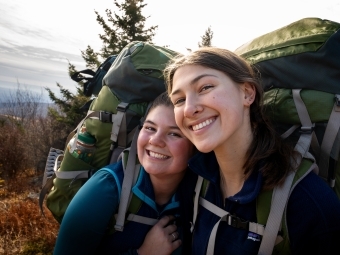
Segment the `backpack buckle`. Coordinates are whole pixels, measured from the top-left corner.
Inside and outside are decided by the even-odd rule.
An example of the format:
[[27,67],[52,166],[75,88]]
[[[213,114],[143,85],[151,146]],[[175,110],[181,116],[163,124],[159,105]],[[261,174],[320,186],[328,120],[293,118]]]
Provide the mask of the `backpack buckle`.
[[234,215],[228,214],[226,218],[226,221],[228,224],[229,225],[236,228],[248,230],[249,228],[249,221],[244,220]]
[[340,95],[336,94],[335,97],[336,105],[339,106],[340,106]]
[[112,122],[112,113],[111,113],[104,111],[100,111],[99,114],[99,120],[106,123],[108,122]]
[[90,169],[88,172],[88,178],[91,178],[96,171],[95,169]]
[[313,123],[312,126],[301,126],[300,131],[300,133],[305,134],[311,134],[314,130],[315,127],[315,123]]
[[120,102],[122,103],[119,103],[116,109],[117,109],[117,111],[123,112],[127,112],[126,111],[129,104],[124,102]]

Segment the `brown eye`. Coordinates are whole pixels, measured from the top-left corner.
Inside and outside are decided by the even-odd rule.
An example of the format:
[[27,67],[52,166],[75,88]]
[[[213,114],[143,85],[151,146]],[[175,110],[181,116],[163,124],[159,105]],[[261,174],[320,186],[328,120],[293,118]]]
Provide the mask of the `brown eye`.
[[181,99],[176,99],[174,103],[172,104],[177,105],[184,102],[186,100],[183,98],[179,98]]
[[204,85],[201,90],[201,91],[205,91],[209,89],[214,87],[215,86],[208,84],[210,85]]

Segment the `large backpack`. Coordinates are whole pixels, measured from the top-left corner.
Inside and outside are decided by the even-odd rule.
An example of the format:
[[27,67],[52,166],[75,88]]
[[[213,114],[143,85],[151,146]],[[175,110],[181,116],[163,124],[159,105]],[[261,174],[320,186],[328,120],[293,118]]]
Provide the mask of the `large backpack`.
[[339,132],[340,120],[340,23],[316,18],[306,18],[259,37],[238,48],[235,52],[243,57],[255,66],[261,74],[261,82],[265,91],[264,96],[264,104],[266,108],[266,113],[274,123],[283,137],[298,141],[303,157],[308,151],[314,156],[319,167],[319,176],[329,183],[340,199],[340,166],[338,162],[340,143],[340,136]]
[[[243,57],[257,68],[261,76],[261,82],[265,91],[264,96],[265,111],[272,121],[283,138],[289,139],[296,144],[295,149],[302,154],[301,160],[296,167],[297,172],[289,176],[283,186],[259,197],[257,203],[261,203],[263,211],[258,211],[258,222],[253,227],[260,230],[262,225],[266,225],[261,231],[262,239],[259,254],[267,255],[276,253],[285,254],[289,251],[289,238],[285,218],[285,208],[291,191],[295,183],[306,175],[302,174],[313,170],[333,188],[340,199],[340,165],[339,160],[340,136],[339,132],[340,120],[340,24],[333,21],[316,18],[305,18],[254,39],[236,49],[235,53]],[[274,248],[280,226],[283,233],[283,241]],[[215,208],[210,207],[211,211],[220,216],[222,220],[231,219]],[[203,204],[195,197],[194,221],[197,214],[198,203]],[[308,167],[305,162],[309,160],[316,161],[318,168],[314,164]],[[210,245],[210,252],[214,244],[214,235]],[[198,195],[200,187],[198,184],[196,192]]]
[[[145,42],[136,41],[128,44],[117,56],[102,81],[102,87],[98,95],[93,100],[86,116],[68,136],[66,145],[74,136],[77,140],[77,135],[84,127],[96,140],[96,150],[91,165],[72,156],[66,147],[63,151],[52,148],[46,165],[43,184],[39,199],[41,211],[43,202],[46,195],[46,205],[56,220],[60,223],[69,204],[75,194],[94,172],[107,165],[116,161],[123,150],[131,145],[132,155],[136,155],[136,141],[139,131],[138,127],[151,102],[160,94],[166,90],[163,77],[163,71],[168,61],[179,53],[166,48],[158,46]],[[133,156],[131,162],[127,162],[127,167],[133,169],[128,171],[133,175],[136,163]],[[131,187],[133,179],[124,177],[124,181],[129,183],[123,184]],[[126,211],[128,202],[122,204],[122,211]],[[124,219],[119,219],[119,224],[123,225]]]

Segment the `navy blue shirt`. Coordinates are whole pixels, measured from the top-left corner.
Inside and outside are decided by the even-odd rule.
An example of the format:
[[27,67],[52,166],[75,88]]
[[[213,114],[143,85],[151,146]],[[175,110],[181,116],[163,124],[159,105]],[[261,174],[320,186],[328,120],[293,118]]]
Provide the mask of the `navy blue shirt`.
[[[292,192],[287,204],[287,225],[290,243],[290,249],[293,254],[339,254],[338,242],[340,239],[340,204],[339,200],[332,189],[319,177],[315,173],[311,172],[303,179],[298,183]],[[189,163],[189,167],[197,174],[210,181],[205,198],[209,201],[232,214],[234,214],[243,219],[253,222],[257,222],[256,207],[256,199],[260,192],[263,182],[262,176],[259,169],[255,169],[250,176],[245,182],[242,189],[236,194],[224,200],[220,190],[220,181],[219,168],[214,153],[212,152],[207,154],[199,153],[192,158]],[[230,226],[225,222],[221,222],[218,229],[215,245],[215,250],[214,254],[244,255],[258,254],[261,238],[262,237],[247,230]],[[200,206],[193,234],[193,254],[198,255],[205,255],[211,230],[220,217],[215,215],[206,209]]]

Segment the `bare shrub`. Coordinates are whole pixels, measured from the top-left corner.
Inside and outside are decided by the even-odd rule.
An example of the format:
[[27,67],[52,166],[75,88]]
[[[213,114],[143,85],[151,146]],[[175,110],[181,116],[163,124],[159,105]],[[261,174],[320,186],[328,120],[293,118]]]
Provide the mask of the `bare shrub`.
[[[34,168],[42,173],[50,147],[59,149],[63,149],[67,134],[64,130],[59,128],[57,121],[50,116],[46,115],[49,104],[45,103],[41,103],[42,94],[35,94],[26,88],[22,88],[19,83],[16,94],[9,94],[5,102],[0,102],[0,138],[2,142],[0,145],[0,175],[6,178],[10,178],[14,175],[16,171],[20,171],[24,168]],[[46,109],[42,109],[43,105]]]
[[30,177],[34,177],[32,171],[21,174],[15,178],[5,182],[5,185],[1,188],[0,197],[0,254],[19,254],[23,255],[34,254],[52,254],[56,238],[58,231],[59,225],[45,206],[44,207],[45,217],[41,215],[38,204],[38,200],[35,198],[30,198],[29,194],[37,190],[38,188],[30,184],[29,179]]
[[0,127],[0,142],[1,140],[0,147],[0,173],[3,178],[7,180],[15,176],[17,171],[27,168],[29,160],[28,155],[25,151],[24,137],[25,133],[21,126],[13,124],[13,125],[6,124]]
[[[62,149],[67,135],[65,131],[63,131],[55,120],[47,115],[42,114],[42,109],[38,109],[43,105],[47,108],[48,104],[39,104],[40,97],[27,90],[18,87],[16,94],[9,95],[7,102],[0,102],[0,206],[0,255],[5,255],[18,254],[22,255],[39,254],[52,254],[52,252],[58,231],[59,225],[45,205],[43,205],[46,218],[41,214],[37,197],[41,189],[42,181],[42,172],[36,171],[38,165],[40,170],[43,170],[50,147]],[[61,145],[57,148],[55,145]]]

